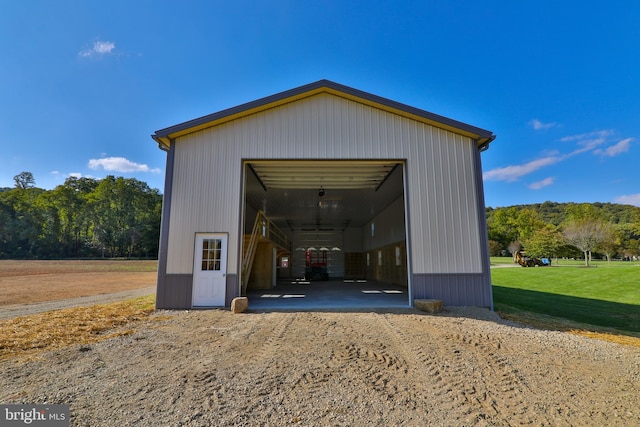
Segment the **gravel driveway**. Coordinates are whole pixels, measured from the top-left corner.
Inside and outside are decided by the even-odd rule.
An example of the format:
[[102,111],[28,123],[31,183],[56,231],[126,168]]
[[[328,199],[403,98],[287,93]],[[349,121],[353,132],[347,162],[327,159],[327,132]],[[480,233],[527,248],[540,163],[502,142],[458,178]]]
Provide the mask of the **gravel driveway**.
[[115,293],[111,293],[88,296],[54,301],[49,301],[30,304],[20,304],[0,306],[0,320],[21,316],[25,316],[47,311],[50,311],[73,307],[86,306],[115,302],[123,300],[152,294],[156,292],[156,286],[146,288],[129,290]]
[[160,311],[138,326],[132,334],[92,344],[43,353],[40,359],[28,361],[7,360],[0,362],[0,403],[69,403],[74,426],[276,426],[289,425],[312,426],[506,426],[525,425],[548,426],[640,426],[640,349],[558,332],[529,329],[500,319],[496,314],[484,309],[451,308],[439,315],[427,315],[412,309],[397,309],[391,312],[373,311],[257,312],[235,315],[226,310],[186,311]]

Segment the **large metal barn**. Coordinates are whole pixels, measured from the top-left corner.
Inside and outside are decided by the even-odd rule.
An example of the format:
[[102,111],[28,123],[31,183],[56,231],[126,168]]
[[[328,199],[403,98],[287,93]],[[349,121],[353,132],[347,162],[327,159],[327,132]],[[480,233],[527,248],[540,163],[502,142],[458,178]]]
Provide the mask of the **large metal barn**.
[[411,306],[414,299],[441,299],[445,305],[492,306],[492,301],[480,155],[496,137],[491,132],[326,80],[323,80],[157,131],[151,136],[167,154],[157,288],[157,309],[228,306],[236,296],[249,296],[250,306],[277,300],[283,304],[330,307],[362,304]]

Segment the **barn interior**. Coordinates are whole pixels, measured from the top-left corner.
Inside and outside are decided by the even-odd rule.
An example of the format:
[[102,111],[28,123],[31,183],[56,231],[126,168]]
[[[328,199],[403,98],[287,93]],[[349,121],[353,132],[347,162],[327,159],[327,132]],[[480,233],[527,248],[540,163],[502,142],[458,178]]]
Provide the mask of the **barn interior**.
[[332,305],[339,301],[352,306],[378,295],[375,305],[408,305],[408,275],[406,241],[404,179],[404,162],[396,160],[247,160],[244,169],[244,234],[242,268],[242,293],[249,296],[253,307],[260,296],[267,296],[271,305],[279,298],[289,296],[289,305],[316,303]]

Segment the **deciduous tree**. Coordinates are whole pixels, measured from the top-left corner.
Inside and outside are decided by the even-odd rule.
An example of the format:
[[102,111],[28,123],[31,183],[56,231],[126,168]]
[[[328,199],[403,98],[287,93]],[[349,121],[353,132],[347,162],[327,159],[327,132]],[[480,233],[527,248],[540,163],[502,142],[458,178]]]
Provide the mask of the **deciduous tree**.
[[157,190],[149,188],[146,183],[133,179],[118,178],[111,176],[101,180],[86,178],[70,178],[54,189],[48,191],[32,186],[35,182],[31,173],[24,172],[16,176],[16,187],[0,191],[0,258],[57,258],[98,256],[102,254],[115,257],[157,257],[162,197]]
[[548,224],[547,226],[535,231],[531,237],[524,242],[524,246],[528,256],[537,258],[548,257],[554,257],[558,255],[558,252],[563,243],[563,236],[557,229],[555,226]]
[[498,242],[494,240],[489,240],[488,242],[489,252],[490,256],[500,256],[503,249],[503,246]]
[[601,220],[596,218],[592,219],[586,217],[581,219],[570,222],[564,227],[563,234],[567,242],[583,252],[585,259],[585,266],[589,267],[589,263],[591,258],[591,251],[599,245],[606,237],[606,224]]
[[619,249],[620,245],[620,240],[615,228],[612,224],[608,223],[604,223],[603,237],[601,242],[597,246],[597,250],[603,253],[607,259],[607,263],[611,263],[611,257],[616,254]]
[[13,177],[15,183],[15,187],[19,189],[26,189],[35,187],[35,181],[34,177],[32,173],[27,171],[23,171]]
[[516,253],[520,251],[522,248],[522,244],[518,241],[514,241],[508,244],[508,250],[512,255],[514,264],[516,261]]

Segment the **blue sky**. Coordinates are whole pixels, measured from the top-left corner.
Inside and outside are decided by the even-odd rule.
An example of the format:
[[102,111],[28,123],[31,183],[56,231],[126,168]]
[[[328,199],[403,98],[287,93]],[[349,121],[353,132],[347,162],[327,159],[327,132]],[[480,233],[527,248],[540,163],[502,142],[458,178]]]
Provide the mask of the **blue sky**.
[[482,157],[486,205],[495,207],[549,201],[566,202],[610,202],[640,205],[640,182],[637,169],[640,165],[640,25],[640,2],[474,1],[249,1],[145,1],[141,0],[79,1],[0,0],[0,187],[13,187],[13,176],[25,170],[33,173],[38,187],[52,189],[70,176],[101,178],[109,174],[140,179],[163,191],[165,155],[150,138],[153,131],[324,78],[489,130],[498,136]]

